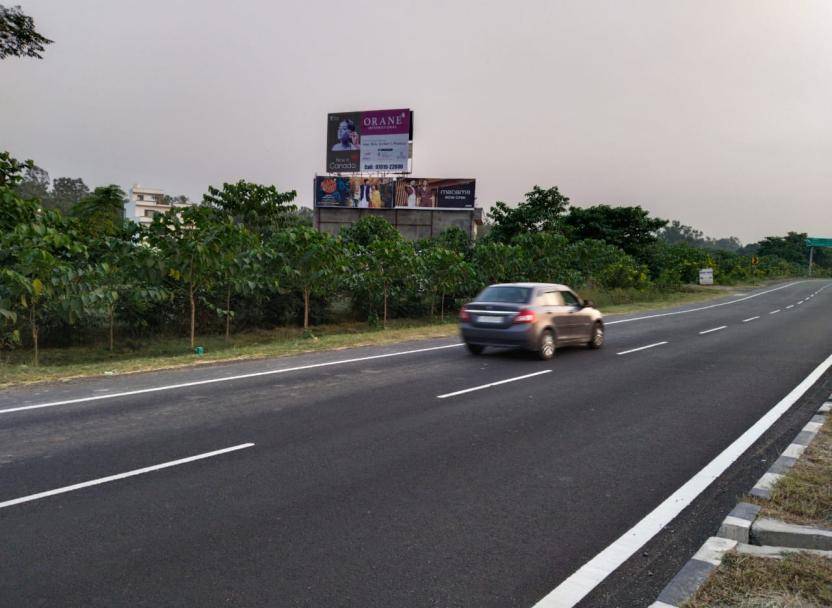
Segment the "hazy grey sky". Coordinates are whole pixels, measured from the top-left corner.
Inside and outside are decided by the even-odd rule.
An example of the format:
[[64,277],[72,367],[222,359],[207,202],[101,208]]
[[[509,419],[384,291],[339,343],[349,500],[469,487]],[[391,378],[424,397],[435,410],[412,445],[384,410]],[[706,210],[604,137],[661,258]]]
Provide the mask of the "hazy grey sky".
[[313,174],[324,171],[326,113],[332,111],[411,107],[415,113],[414,170],[421,177],[476,177],[479,205],[520,200],[533,184],[556,185],[577,204],[640,204],[657,216],[678,219],[715,236],[737,235],[745,242],[792,229],[832,237],[832,4],[829,0],[561,1],[365,1],[3,0],[4,4],[19,4],[35,19],[40,31],[54,40],[43,61],[10,59],[0,62],[0,146],[47,169],[52,176],[81,176],[90,185],[139,183],[198,198],[208,185],[244,178],[298,190],[301,201],[310,205]]

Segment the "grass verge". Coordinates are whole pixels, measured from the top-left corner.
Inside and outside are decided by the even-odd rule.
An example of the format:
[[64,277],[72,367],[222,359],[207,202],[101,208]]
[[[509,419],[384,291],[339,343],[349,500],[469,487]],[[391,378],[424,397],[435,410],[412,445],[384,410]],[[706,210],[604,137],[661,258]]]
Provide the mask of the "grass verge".
[[832,417],[829,417],[823,427],[792,469],[773,486],[771,500],[763,500],[752,497],[749,499],[763,507],[760,516],[774,518],[797,524],[817,525],[832,528]]
[[41,349],[39,367],[27,365],[28,353],[13,353],[19,360],[0,364],[0,388],[43,381],[65,380],[82,377],[148,371],[228,361],[273,357],[353,347],[383,345],[408,340],[448,337],[457,333],[456,318],[443,322],[392,320],[384,330],[370,330],[365,323],[350,323],[316,326],[311,337],[305,336],[302,328],[280,328],[237,333],[227,343],[222,336],[202,336],[196,342],[206,350],[202,357],[191,354],[186,338],[156,338],[143,341],[139,347],[120,347],[111,353],[102,346],[91,346]]
[[[149,371],[218,362],[283,356],[308,352],[364,346],[384,345],[407,340],[448,337],[457,333],[455,317],[442,322],[434,320],[392,320],[384,330],[373,330],[358,322],[313,327],[314,338],[305,337],[301,328],[280,328],[237,333],[227,342],[220,336],[200,336],[197,343],[205,349],[205,355],[198,357],[192,354],[186,339],[167,337],[119,342],[115,351],[111,353],[101,345],[60,348],[45,348],[40,351],[40,367],[30,366],[31,353],[25,350],[13,351],[0,365],[0,388],[45,381],[67,380],[82,377]],[[619,314],[670,307],[716,299],[754,286],[750,285],[703,287],[692,285],[671,292],[656,290],[585,290],[580,293],[582,297],[593,300],[605,314]]]
[[690,600],[684,603],[682,608],[819,608],[832,605],[832,560],[807,553],[790,554],[781,559],[755,557],[734,553],[727,553],[720,566]]

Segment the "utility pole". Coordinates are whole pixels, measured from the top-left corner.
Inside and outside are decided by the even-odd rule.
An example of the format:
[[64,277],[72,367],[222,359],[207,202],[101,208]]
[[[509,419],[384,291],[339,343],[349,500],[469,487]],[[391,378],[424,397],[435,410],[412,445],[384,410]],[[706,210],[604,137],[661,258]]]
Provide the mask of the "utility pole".
[[812,277],[813,256],[814,250],[814,246],[810,247],[809,265],[808,276]]

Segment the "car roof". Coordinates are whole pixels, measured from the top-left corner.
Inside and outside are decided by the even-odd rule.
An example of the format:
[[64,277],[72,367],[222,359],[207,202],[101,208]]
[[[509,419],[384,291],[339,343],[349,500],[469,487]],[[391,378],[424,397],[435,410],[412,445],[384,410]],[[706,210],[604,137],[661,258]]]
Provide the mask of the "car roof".
[[549,288],[559,290],[567,290],[571,291],[571,288],[562,284],[545,283],[525,282],[518,282],[516,283],[502,283],[491,285],[491,287],[498,286],[514,287],[533,288]]

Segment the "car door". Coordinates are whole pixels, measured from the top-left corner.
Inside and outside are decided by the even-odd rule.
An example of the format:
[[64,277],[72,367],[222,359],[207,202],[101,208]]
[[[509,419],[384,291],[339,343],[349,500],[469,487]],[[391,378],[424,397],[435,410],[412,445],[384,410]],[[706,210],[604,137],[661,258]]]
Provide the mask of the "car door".
[[561,294],[569,310],[570,327],[572,339],[586,341],[590,340],[591,324],[591,317],[588,311],[584,309],[578,296],[569,290],[563,290]]
[[571,309],[567,306],[561,293],[556,290],[548,290],[543,295],[543,301],[545,305],[546,315],[550,320],[556,331],[558,341],[568,341],[573,339],[574,330],[572,326]]

